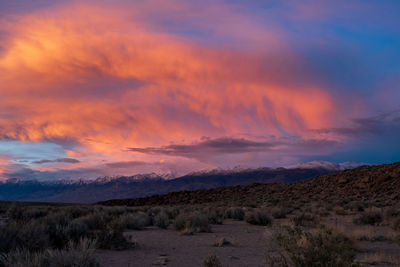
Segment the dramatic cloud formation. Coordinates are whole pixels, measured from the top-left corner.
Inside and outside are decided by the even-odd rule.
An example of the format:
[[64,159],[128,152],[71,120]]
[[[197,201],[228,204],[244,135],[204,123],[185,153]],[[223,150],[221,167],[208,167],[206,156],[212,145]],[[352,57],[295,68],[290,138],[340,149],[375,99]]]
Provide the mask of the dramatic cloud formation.
[[[382,98],[396,86],[393,82],[400,69],[393,59],[399,56],[399,51],[393,47],[400,42],[396,20],[389,19],[397,14],[390,13],[380,24],[366,24],[371,29],[368,33],[349,18],[355,16],[359,21],[378,20],[375,16],[368,16],[376,6],[359,2],[352,3],[344,14],[341,9],[345,3],[327,4],[311,1],[307,4],[250,2],[245,6],[222,1],[152,1],[127,3],[122,1],[41,1],[38,5],[6,4],[0,11],[0,62],[0,139],[2,143],[20,142],[50,151],[50,145],[58,148],[44,157],[30,152],[0,150],[0,177],[59,177],[79,173],[82,177],[87,176],[159,171],[183,172],[201,168],[228,167],[236,165],[283,165],[339,153],[356,138],[375,127],[374,122],[361,119],[370,117],[383,107],[370,96]],[[382,68],[392,70],[385,76],[378,70],[366,68],[367,63],[374,60],[376,47],[386,47],[388,52],[380,55]],[[333,28],[325,23],[339,15],[344,19]],[[378,39],[376,25],[387,30],[386,39]],[[375,82],[384,78],[386,82],[383,89]],[[351,40],[351,32],[359,33],[360,39]],[[386,4],[378,10],[390,10],[392,4]],[[386,126],[397,125],[393,118]],[[400,155],[396,154],[390,160],[398,159]]]

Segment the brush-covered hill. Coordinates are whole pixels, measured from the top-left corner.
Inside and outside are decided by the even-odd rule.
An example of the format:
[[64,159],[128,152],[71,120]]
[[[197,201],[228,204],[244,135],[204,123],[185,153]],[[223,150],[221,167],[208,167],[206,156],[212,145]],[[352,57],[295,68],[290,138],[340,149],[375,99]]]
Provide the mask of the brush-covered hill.
[[260,204],[273,201],[283,201],[286,199],[305,201],[321,201],[332,202],[343,201],[347,202],[354,201],[362,201],[373,202],[382,205],[390,205],[400,201],[400,161],[399,163],[361,167],[329,174],[296,182],[286,183],[255,184],[244,186],[233,186],[202,190],[175,192],[142,198],[128,199],[119,199],[102,202],[100,204],[109,205],[124,205],[133,206],[156,205],[167,205],[200,204],[212,202],[217,203],[233,203],[237,204],[250,203]]

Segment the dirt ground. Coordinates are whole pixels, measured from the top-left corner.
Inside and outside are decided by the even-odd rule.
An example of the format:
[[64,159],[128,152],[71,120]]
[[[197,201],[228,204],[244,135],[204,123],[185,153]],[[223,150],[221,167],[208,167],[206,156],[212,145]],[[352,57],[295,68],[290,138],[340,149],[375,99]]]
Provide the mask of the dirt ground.
[[[123,251],[118,251],[98,250],[96,256],[103,266],[146,266],[163,265],[163,261],[168,266],[203,266],[203,261],[208,255],[213,254],[218,256],[223,266],[258,266],[265,266],[265,257],[266,253],[268,236],[264,233],[268,227],[250,225],[242,221],[225,220],[223,225],[213,225],[212,229],[213,233],[197,233],[193,235],[182,235],[178,232],[172,229],[164,230],[152,227],[142,231],[134,231],[129,233],[138,244],[136,248]],[[221,247],[215,247],[213,244],[222,238],[225,238],[233,244]]]
[[[98,250],[95,254],[102,266],[127,266],[131,267],[138,266],[155,266],[160,265],[184,267],[189,266],[203,266],[203,262],[209,254],[216,254],[224,267],[247,266],[251,267],[266,266],[266,253],[275,254],[279,249],[273,241],[273,235],[279,230],[281,225],[288,223],[285,219],[274,221],[274,227],[268,227],[251,225],[243,221],[225,220],[223,225],[212,225],[212,233],[197,233],[193,235],[182,235],[171,228],[164,230],[154,227],[150,227],[145,230],[127,232],[138,245],[134,248],[122,251]],[[365,261],[371,264],[363,263],[360,266],[399,266],[400,247],[397,243],[389,241],[361,241],[356,242],[356,247],[358,251],[357,258],[361,262]],[[345,228],[347,233],[361,230],[366,232],[370,230],[358,229],[351,223],[351,218],[339,217],[340,226],[339,230]],[[373,227],[374,235],[386,235],[387,227]],[[232,244],[217,248],[214,244],[223,238],[227,239]],[[330,218],[324,222],[334,227],[335,219]]]

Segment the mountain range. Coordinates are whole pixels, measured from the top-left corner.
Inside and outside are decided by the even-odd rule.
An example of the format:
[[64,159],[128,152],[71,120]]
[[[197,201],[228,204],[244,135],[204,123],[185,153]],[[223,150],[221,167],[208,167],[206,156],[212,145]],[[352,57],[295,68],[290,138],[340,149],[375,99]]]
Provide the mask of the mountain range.
[[349,169],[320,176],[288,183],[270,183],[264,184],[256,183],[245,186],[231,186],[200,190],[174,192],[166,194],[141,198],[121,199],[110,200],[98,203],[104,205],[150,206],[165,205],[176,205],[201,204],[208,203],[219,204],[223,206],[240,205],[252,205],[259,206],[268,203],[287,203],[289,199],[292,203],[297,202],[307,203],[316,202],[321,202],[330,203],[331,206],[348,204],[359,205],[356,203],[369,203],[380,207],[385,206],[393,206],[398,204],[400,200],[400,162],[391,164],[373,165],[357,167],[359,168]]
[[120,198],[136,198],[154,195],[188,190],[207,189],[226,186],[247,185],[255,183],[263,183],[292,182],[326,174],[336,171],[352,167],[357,165],[347,163],[343,164],[331,163],[317,161],[283,168],[264,168],[248,169],[239,167],[228,170],[221,170],[219,169],[208,171],[190,173],[186,175],[172,179],[153,173],[130,176],[108,177],[103,177],[93,180],[76,180],[48,181],[26,180],[9,180],[0,182],[0,200],[17,201],[61,202],[76,203],[89,203]]

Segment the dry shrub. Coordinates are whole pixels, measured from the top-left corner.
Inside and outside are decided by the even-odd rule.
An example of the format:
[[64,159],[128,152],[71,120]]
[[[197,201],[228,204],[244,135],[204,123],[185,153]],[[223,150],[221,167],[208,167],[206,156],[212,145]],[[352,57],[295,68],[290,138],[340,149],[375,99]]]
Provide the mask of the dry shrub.
[[351,211],[356,212],[363,212],[365,210],[366,206],[366,204],[362,202],[358,201],[353,201],[349,203],[347,204],[349,205],[347,205]]
[[272,208],[271,212],[272,216],[276,219],[279,219],[286,218],[286,217],[289,212],[289,210],[287,208],[283,207],[276,207]]
[[314,215],[310,213],[303,213],[299,215],[292,218],[291,220],[294,224],[295,226],[312,227],[316,227],[319,223],[319,218]]
[[204,261],[203,263],[205,267],[222,267],[222,265],[219,259],[216,255],[209,255]]
[[398,218],[398,219],[394,221],[393,225],[393,229],[397,231],[400,231],[400,218]]
[[376,225],[382,222],[383,221],[383,217],[381,213],[379,212],[368,212],[361,215],[353,220],[354,223],[360,225],[368,225],[366,224],[372,225]]
[[338,206],[334,208],[335,214],[340,215],[346,215],[348,214],[344,208],[339,206]]
[[175,229],[184,233],[203,232],[211,232],[211,227],[208,220],[208,217],[204,214],[198,211],[197,211],[187,214],[181,214],[175,218],[174,225]]
[[9,223],[4,225],[0,225],[0,253],[6,253],[17,248],[18,244],[17,240],[17,236],[20,229],[19,225],[14,222]]
[[373,253],[365,256],[361,259],[360,260],[361,263],[371,265],[378,265],[380,264],[394,266],[400,266],[400,258],[393,257],[392,255],[388,255],[383,253]]
[[365,226],[349,229],[348,227],[340,226],[336,228],[336,231],[348,237],[353,240],[364,241],[369,241],[373,242],[378,241],[388,241],[395,240],[396,238],[396,233],[393,231],[382,232],[377,229],[377,227],[366,225]]
[[243,220],[245,216],[245,212],[244,212],[243,208],[239,207],[229,207],[225,212],[225,217],[228,218],[238,220]]
[[109,218],[106,218],[103,213],[96,211],[98,212],[95,212],[79,218],[77,219],[76,220],[87,225],[90,231],[91,230],[100,230],[106,227],[107,223],[109,220]]
[[389,218],[396,218],[400,216],[400,209],[396,207],[393,207],[389,208],[386,212],[386,216]]
[[0,257],[0,266],[4,266],[23,267],[28,266],[32,267],[55,266],[69,266],[92,267],[100,266],[94,256],[95,246],[95,242],[87,239],[82,239],[77,243],[69,242],[65,250],[47,250],[43,252],[31,252],[25,249],[18,249],[6,254],[2,254]]
[[134,244],[124,236],[122,231],[119,229],[113,229],[110,228],[102,230],[100,232],[96,232],[95,237],[97,241],[98,247],[104,249],[118,250],[122,250],[133,247]]
[[229,240],[225,238],[221,238],[217,240],[214,244],[215,247],[221,247],[228,246],[232,245],[232,242]]
[[119,218],[119,222],[121,226],[121,228],[126,229],[137,230],[141,230],[148,226],[152,225],[152,221],[151,217],[147,214],[143,212],[135,212],[137,213],[123,215]]
[[256,210],[250,211],[247,213],[246,214],[246,222],[251,223],[249,224],[259,225],[268,226],[272,225],[272,218],[267,210],[263,209],[259,209],[261,210]]
[[162,229],[167,229],[170,223],[169,217],[167,213],[163,211],[160,211],[154,218],[154,225]]
[[216,208],[210,208],[206,210],[209,223],[212,224],[219,224],[219,225],[223,224],[224,217],[224,213],[223,210]]
[[286,232],[278,234],[276,238],[277,242],[284,250],[294,266],[356,266],[355,260],[356,252],[350,239],[343,235],[336,233],[331,229],[322,226],[317,232],[313,233],[303,231],[301,228],[297,227],[293,228],[287,226]]

